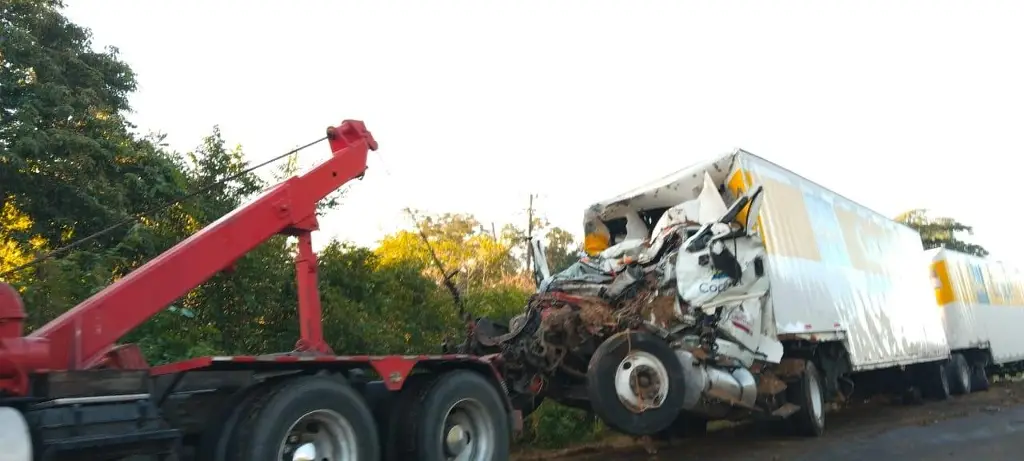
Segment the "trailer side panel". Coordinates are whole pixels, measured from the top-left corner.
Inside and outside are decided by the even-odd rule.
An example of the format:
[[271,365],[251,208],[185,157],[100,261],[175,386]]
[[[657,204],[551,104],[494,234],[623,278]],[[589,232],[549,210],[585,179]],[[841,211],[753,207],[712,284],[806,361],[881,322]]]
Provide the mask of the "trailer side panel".
[[756,182],[764,185],[765,197],[759,222],[768,252],[768,270],[772,283],[772,301],[780,334],[834,334],[844,340],[854,371],[942,359],[948,356],[949,348],[941,318],[935,308],[929,279],[920,266],[923,248],[917,232],[762,158],[740,151],[727,181],[727,187],[734,194]]

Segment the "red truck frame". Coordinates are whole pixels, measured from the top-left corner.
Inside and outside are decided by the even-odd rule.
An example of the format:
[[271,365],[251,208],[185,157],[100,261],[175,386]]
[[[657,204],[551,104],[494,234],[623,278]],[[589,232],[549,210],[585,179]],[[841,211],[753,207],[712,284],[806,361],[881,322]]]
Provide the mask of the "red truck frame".
[[[0,282],[0,433],[0,440],[20,441],[10,451],[17,460],[19,446],[29,452],[23,460],[62,459],[109,459],[145,455],[161,459],[276,461],[283,459],[351,460],[406,459],[507,459],[511,431],[521,427],[520,413],[514,410],[491,358],[466,355],[335,355],[323,337],[316,259],[310,236],[318,227],[315,205],[327,195],[366,172],[368,152],[378,145],[362,122],[349,120],[326,130],[332,156],[304,174],[287,179],[178,244],[29,335],[23,335],[25,311],[16,289]],[[297,237],[296,272],[300,337],[293,352],[253,356],[212,356],[150,368],[136,344],[117,345],[120,338],[272,237],[281,234]]]

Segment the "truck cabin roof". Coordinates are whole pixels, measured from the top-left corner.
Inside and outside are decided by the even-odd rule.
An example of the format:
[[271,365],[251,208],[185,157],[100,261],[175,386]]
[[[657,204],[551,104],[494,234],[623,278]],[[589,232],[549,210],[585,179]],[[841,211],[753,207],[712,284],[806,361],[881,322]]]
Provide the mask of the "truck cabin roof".
[[728,154],[702,161],[608,199],[595,203],[584,211],[584,223],[596,219],[600,220],[608,227],[613,243],[628,237],[628,216],[635,212],[648,233],[652,231],[662,216],[669,208],[691,200],[697,199],[703,188],[705,172],[709,175],[718,188],[718,193],[724,193],[724,187],[736,158],[742,151],[737,149]]

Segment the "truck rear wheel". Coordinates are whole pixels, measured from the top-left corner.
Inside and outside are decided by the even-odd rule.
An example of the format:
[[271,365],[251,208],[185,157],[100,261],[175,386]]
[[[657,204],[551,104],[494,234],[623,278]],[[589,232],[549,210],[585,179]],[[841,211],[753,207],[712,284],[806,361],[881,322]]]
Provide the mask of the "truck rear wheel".
[[680,413],[684,397],[684,382],[683,369],[678,357],[665,341],[653,335],[640,332],[625,332],[614,335],[603,342],[596,350],[589,363],[587,374],[587,390],[593,411],[612,429],[629,435],[640,436],[654,435],[670,427]]
[[392,413],[392,433],[388,445],[394,448],[394,452],[389,454],[389,459],[432,461],[441,461],[453,459],[469,461],[507,460],[510,454],[511,436],[509,416],[496,386],[478,373],[467,370],[455,370],[417,383],[404,391]]
[[271,390],[250,403],[234,433],[233,448],[228,454],[233,461],[278,461],[284,459],[314,459],[318,461],[364,460],[375,461],[380,459],[379,437],[374,419],[368,406],[359,394],[340,378],[318,376],[291,379],[278,384]]
[[937,400],[946,400],[950,397],[951,389],[948,368],[946,361],[938,361],[940,362],[927,363],[920,366],[916,371],[916,375],[917,383],[922,392],[922,396],[928,399]]
[[984,362],[980,362],[971,367],[971,386],[972,392],[981,392],[986,391],[990,388],[990,383]]
[[965,395],[971,392],[972,383],[971,376],[972,370],[967,360],[962,354],[954,353],[951,358],[951,360],[947,367],[948,369],[950,390],[953,395]]

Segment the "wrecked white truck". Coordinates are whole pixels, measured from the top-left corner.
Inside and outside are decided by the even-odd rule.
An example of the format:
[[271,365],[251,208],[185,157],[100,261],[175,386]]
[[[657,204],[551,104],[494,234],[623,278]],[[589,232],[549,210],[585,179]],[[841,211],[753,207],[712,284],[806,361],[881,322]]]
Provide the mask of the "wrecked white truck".
[[527,414],[544,398],[593,411],[612,429],[631,435],[700,433],[710,420],[777,419],[800,435],[817,436],[823,432],[826,403],[847,398],[857,389],[904,392],[908,387],[942,399],[950,393],[946,365],[950,352],[927,274],[920,270],[922,246],[918,233],[755,155],[741,150],[694,166],[588,208],[585,217],[587,257],[561,273],[548,275],[540,244],[534,241],[539,288],[524,312],[505,325],[479,318],[462,351],[495,356],[515,405]]

